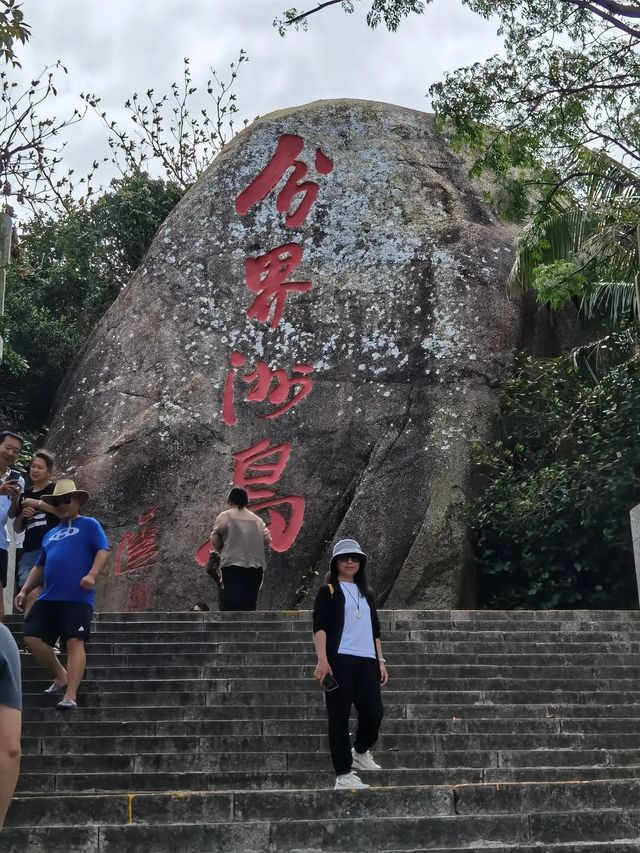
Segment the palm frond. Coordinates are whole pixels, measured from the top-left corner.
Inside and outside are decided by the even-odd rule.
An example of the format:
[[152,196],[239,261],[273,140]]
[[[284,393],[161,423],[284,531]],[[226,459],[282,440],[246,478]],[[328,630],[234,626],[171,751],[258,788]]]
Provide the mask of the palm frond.
[[613,367],[629,361],[633,358],[638,356],[640,349],[640,333],[637,327],[632,327],[620,332],[614,332],[600,339],[574,348],[571,353],[571,359],[575,369],[580,373],[589,375],[596,381],[606,372]]
[[514,297],[533,287],[535,278],[535,270],[537,266],[572,257],[580,252],[585,239],[585,235],[590,233],[594,225],[584,210],[575,207],[557,213],[547,219],[543,224],[533,223],[527,228],[520,243],[515,262],[510,272],[507,282],[508,291]]
[[514,296],[534,287],[536,267],[562,260],[574,261],[582,272],[587,272],[596,280],[582,299],[585,316],[594,316],[600,311],[617,319],[638,312],[632,281],[639,267],[639,254],[636,230],[640,221],[640,177],[636,172],[603,153],[583,149],[572,163],[566,164],[568,172],[580,177],[569,190],[565,187],[551,198],[549,203],[525,230],[507,284],[508,291]]
[[581,301],[580,312],[588,319],[606,316],[615,327],[623,320],[632,320],[636,317],[637,311],[635,287],[633,281],[615,281],[613,282],[598,282],[586,291]]

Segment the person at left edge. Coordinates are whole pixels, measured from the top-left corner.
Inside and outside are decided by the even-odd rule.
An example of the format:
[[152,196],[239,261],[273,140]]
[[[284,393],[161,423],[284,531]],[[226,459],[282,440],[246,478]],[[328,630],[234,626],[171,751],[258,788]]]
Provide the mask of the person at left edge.
[[23,445],[23,438],[16,433],[3,430],[0,434],[0,597],[0,623],[4,618],[3,590],[7,585],[9,537],[7,527],[7,520],[17,515],[19,498],[24,488],[24,480],[14,468],[16,462]]
[[[80,514],[80,510],[89,498],[88,492],[77,489],[73,480],[62,479],[57,482],[52,494],[43,496],[42,500],[50,505],[61,522],[44,536],[40,556],[16,599],[16,605],[21,609],[30,590],[44,582],[44,589],[24,620],[24,642],[36,660],[53,674],[54,680],[46,693],[65,693],[57,707],[64,710],[77,708],[77,691],[84,675],[86,664],[85,644],[90,638],[96,580],[108,558],[109,544],[105,531],[96,519]],[[59,662],[52,648],[58,639],[65,640],[68,654],[66,671]]]

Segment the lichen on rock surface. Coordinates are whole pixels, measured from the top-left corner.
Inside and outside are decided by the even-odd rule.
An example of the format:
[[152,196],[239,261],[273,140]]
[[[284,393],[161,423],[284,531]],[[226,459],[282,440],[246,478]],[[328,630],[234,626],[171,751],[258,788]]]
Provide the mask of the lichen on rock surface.
[[[519,307],[505,297],[504,284],[512,259],[512,231],[497,223],[467,179],[465,164],[450,151],[427,114],[389,105],[355,101],[324,101],[262,117],[228,144],[163,225],[140,269],[94,331],[59,395],[49,438],[63,463],[94,495],[93,510],[108,529],[115,548],[98,603],[106,609],[145,607],[176,609],[214,591],[194,561],[195,550],[205,542],[234,477],[233,455],[267,438],[270,447],[290,445],[290,456],[277,481],[261,490],[305,499],[304,520],[291,548],[271,555],[259,606],[269,609],[307,603],[334,540],[355,536],[371,556],[371,579],[383,603],[407,607],[454,607],[465,600],[469,554],[466,533],[457,513],[469,486],[469,443],[489,436],[497,409],[498,390],[521,332]],[[281,318],[248,316],[258,294],[248,286],[247,262],[293,244],[301,259],[289,268],[287,282],[312,283],[286,292]],[[309,168],[287,212],[276,208],[294,168],[287,168],[273,190],[240,215],[235,201],[267,166],[284,135],[302,138],[305,146],[297,158]],[[255,388],[258,361],[271,371],[310,368],[311,392],[279,416],[267,418],[279,406],[263,392],[261,401],[246,399]],[[317,196],[303,222],[290,228],[285,219],[300,203],[306,181],[317,184]],[[234,352],[239,365],[234,382],[233,425],[222,409]],[[153,530],[155,550],[136,562],[136,543]],[[154,507],[153,521],[139,521]],[[319,148],[332,167],[316,155]]]

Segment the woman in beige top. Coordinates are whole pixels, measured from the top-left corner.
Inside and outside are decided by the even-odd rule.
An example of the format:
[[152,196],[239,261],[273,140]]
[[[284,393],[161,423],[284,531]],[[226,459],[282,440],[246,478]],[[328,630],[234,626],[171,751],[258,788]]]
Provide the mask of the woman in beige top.
[[245,489],[234,486],[229,494],[227,501],[229,508],[218,515],[215,521],[211,535],[212,550],[220,554],[221,585],[223,590],[221,598],[221,609],[228,611],[256,611],[258,594],[263,582],[263,575],[266,564],[265,549],[271,546],[271,537],[264,522],[259,516],[247,509],[248,495]]

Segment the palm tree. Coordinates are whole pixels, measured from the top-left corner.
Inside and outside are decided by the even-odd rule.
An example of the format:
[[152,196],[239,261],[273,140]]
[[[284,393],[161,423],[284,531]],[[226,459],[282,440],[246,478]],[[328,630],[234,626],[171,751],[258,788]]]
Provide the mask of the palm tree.
[[539,301],[548,302],[552,308],[562,307],[570,299],[575,303],[585,323],[599,334],[599,338],[574,350],[574,363],[596,373],[608,365],[637,356],[640,346],[640,179],[637,172],[603,153],[584,149],[570,172],[579,179],[577,191],[558,185],[524,233],[508,282],[509,294],[516,296],[529,289],[537,289]]

